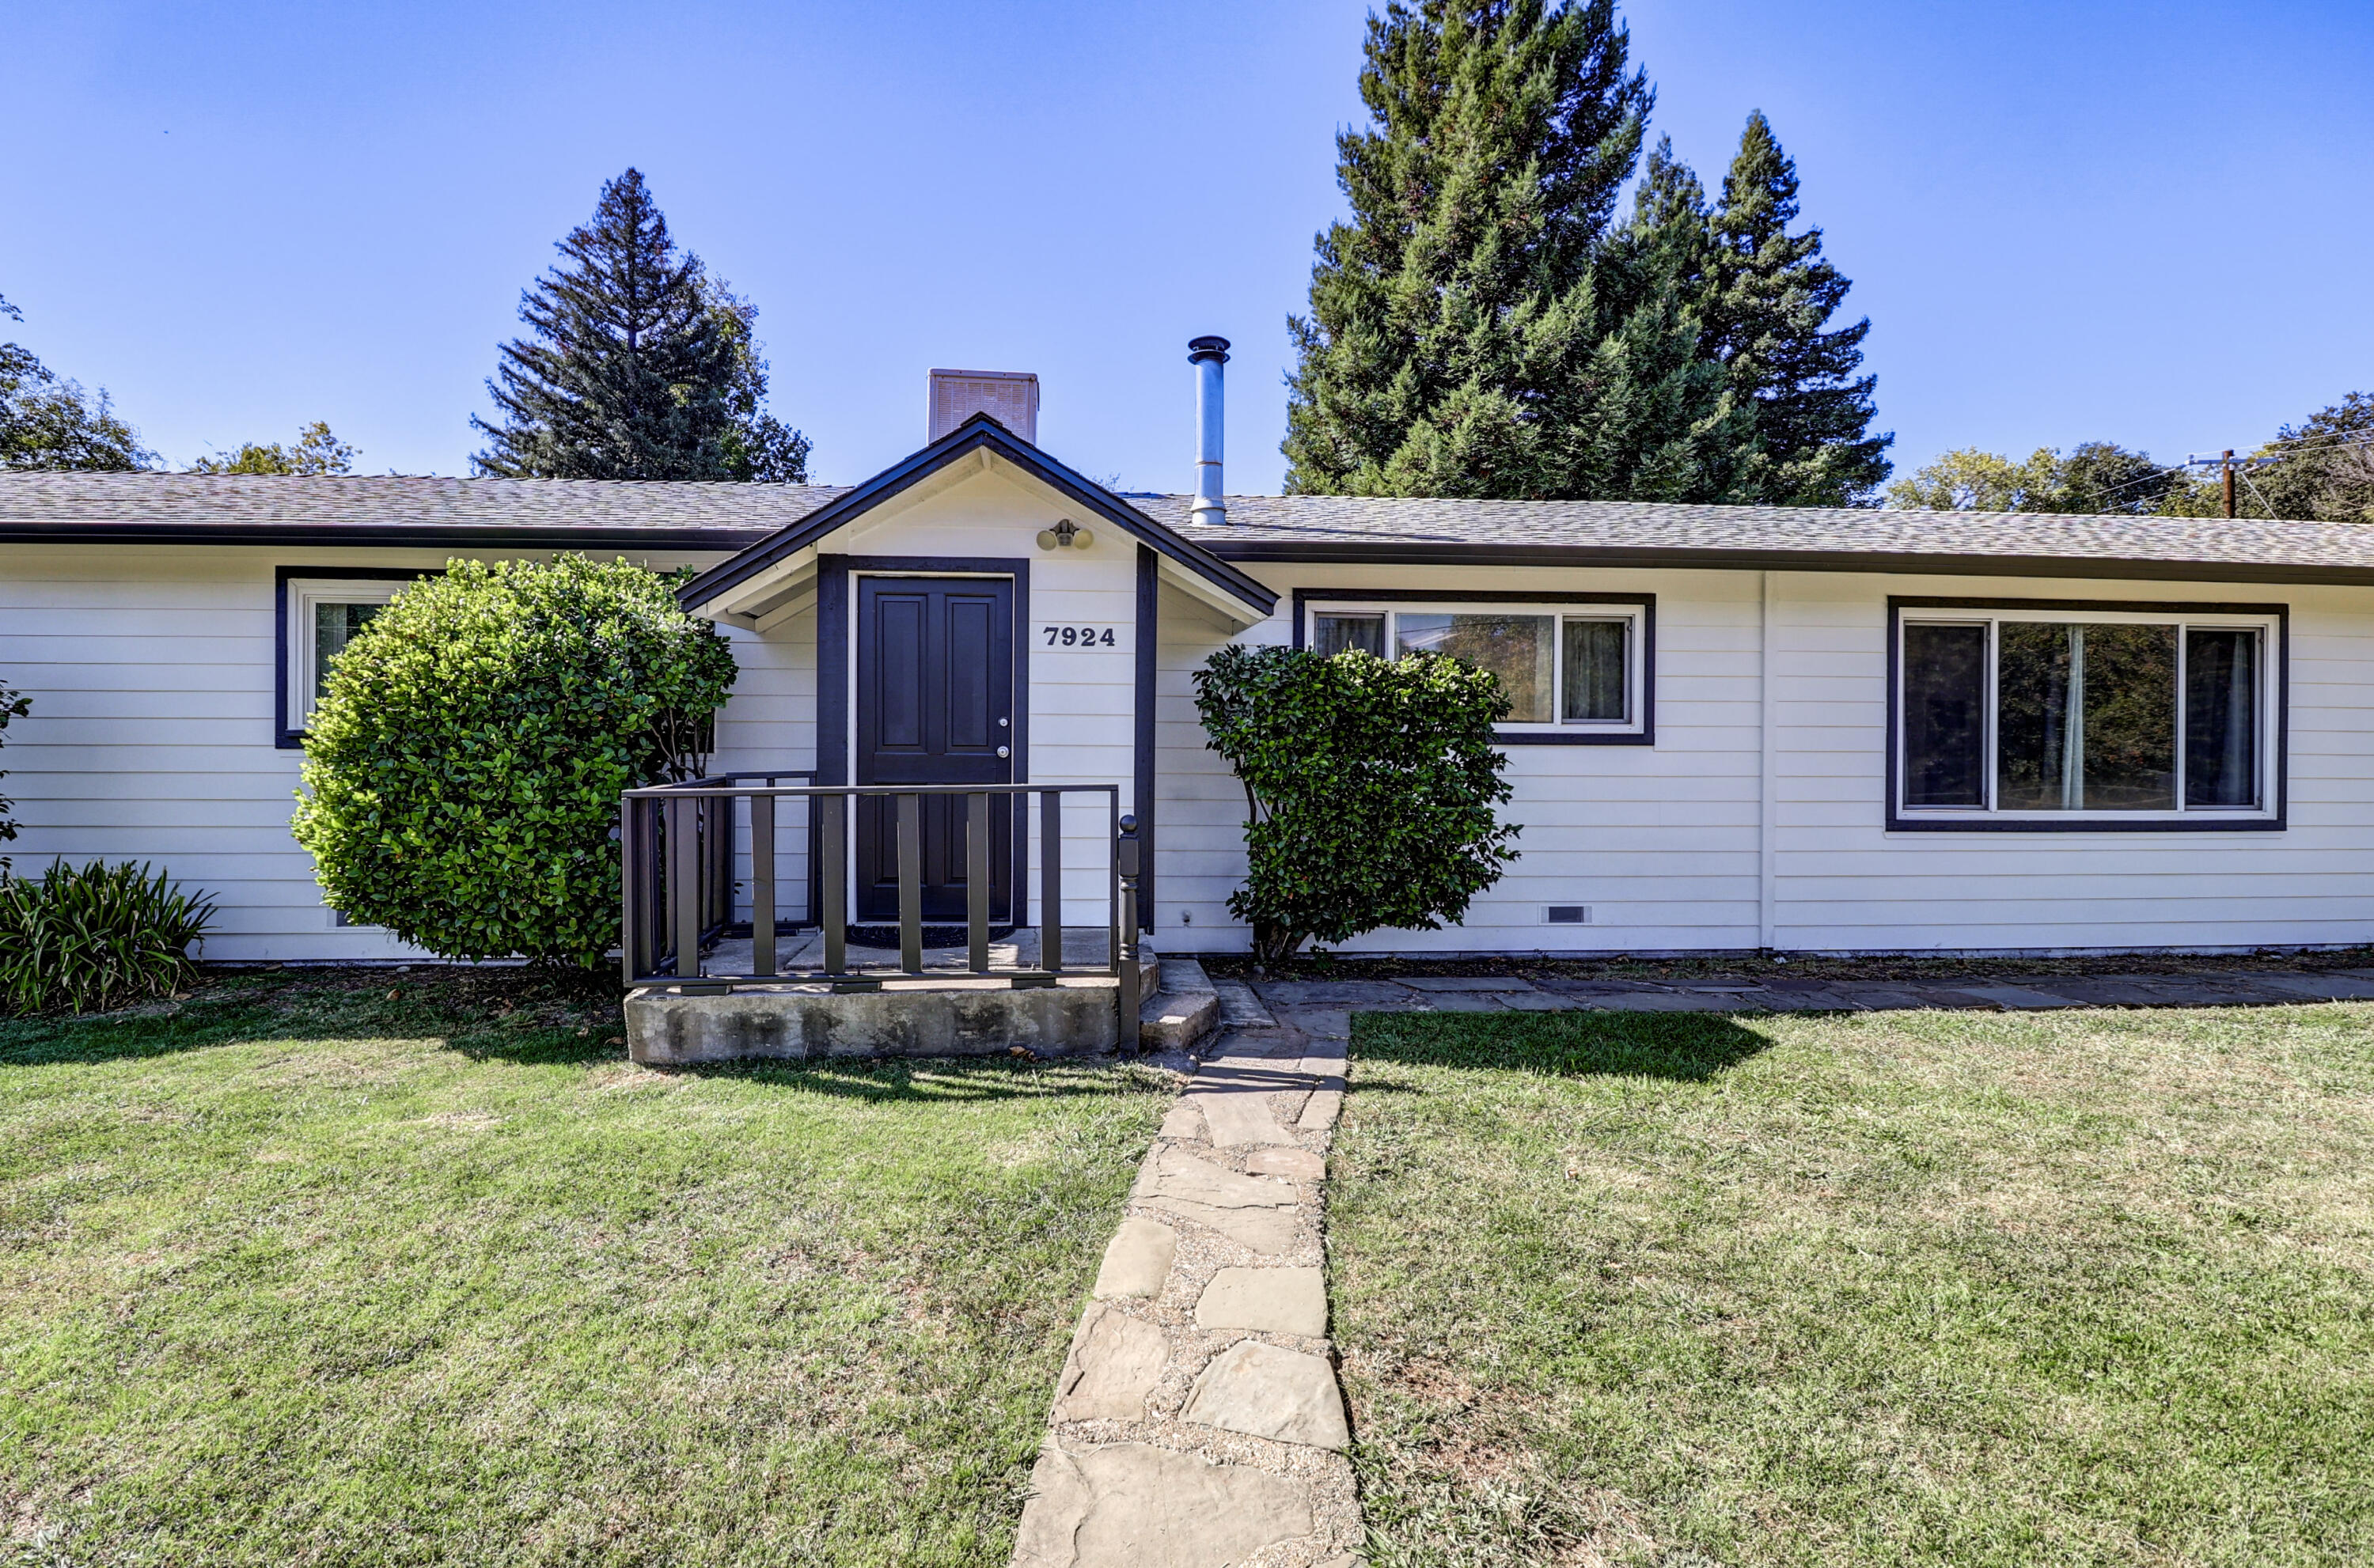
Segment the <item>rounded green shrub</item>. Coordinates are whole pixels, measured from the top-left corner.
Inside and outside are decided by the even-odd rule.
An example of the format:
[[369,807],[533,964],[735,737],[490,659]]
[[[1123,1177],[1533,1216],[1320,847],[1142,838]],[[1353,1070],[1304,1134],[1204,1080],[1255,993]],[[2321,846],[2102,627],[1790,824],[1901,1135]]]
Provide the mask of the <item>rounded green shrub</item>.
[[353,920],[380,926],[441,956],[599,964],[618,940],[620,869],[615,834],[621,791],[698,770],[688,755],[729,693],[737,666],[716,628],[677,608],[669,581],[639,567],[565,556],[549,563],[452,561],[444,574],[409,586],[360,629],[337,660],[311,720],[293,832],[312,856],[328,902]]
[[186,894],[161,871],[151,873],[147,864],[94,862],[76,868],[60,860],[37,878],[0,876],[0,1012],[27,1015],[64,1009],[78,1012],[97,1012],[172,993],[198,974],[187,949],[202,937],[215,912],[212,898]]
[[1500,774],[1507,757],[1493,749],[1496,725],[1510,707],[1492,673],[1451,658],[1420,652],[1388,661],[1356,649],[1328,657],[1302,649],[1239,647],[1220,649],[1192,678],[1209,746],[1227,759],[1245,788],[1252,818],[1246,828],[1248,883],[1228,897],[1229,912],[1252,926],[1254,954],[1271,960],[1287,957],[1307,939],[1334,943],[1377,929],[1434,930],[1462,920],[1474,896],[1499,880],[1519,828],[1498,822],[1494,808],[1512,794]]

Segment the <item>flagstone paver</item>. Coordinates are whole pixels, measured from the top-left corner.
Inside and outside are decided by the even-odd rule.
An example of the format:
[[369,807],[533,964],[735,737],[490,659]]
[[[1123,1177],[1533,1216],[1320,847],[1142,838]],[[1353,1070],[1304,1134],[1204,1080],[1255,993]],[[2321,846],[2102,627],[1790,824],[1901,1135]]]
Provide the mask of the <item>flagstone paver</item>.
[[1520,992],[1533,989],[1531,983],[1522,978],[1493,977],[1422,976],[1406,977],[1397,983],[1423,993],[1499,992]]
[[1334,1449],[1348,1447],[1349,1436],[1343,1401],[1331,1363],[1322,1357],[1280,1348],[1253,1340],[1241,1340],[1211,1362],[1198,1377],[1181,1418],[1250,1435]]
[[1269,1268],[1230,1268],[1220,1270],[1205,1288],[1194,1308],[1197,1326],[1211,1329],[1244,1328],[1311,1339],[1324,1336],[1328,1311],[1322,1269],[1273,1267]]
[[1171,1227],[1151,1219],[1127,1218],[1109,1244],[1091,1293],[1099,1300],[1127,1297],[1150,1298],[1160,1294],[1176,1252],[1177,1232]]
[[1249,1153],[1246,1159],[1246,1168],[1249,1174],[1282,1176],[1302,1181],[1317,1181],[1324,1176],[1324,1160],[1319,1155],[1303,1147],[1262,1149]]
[[1033,1497],[1023,1516],[1013,1561],[1016,1568],[1234,1568],[1258,1550],[1312,1533],[1314,1510],[1309,1495],[1290,1478],[1143,1443],[1066,1445],[1051,1436],[1031,1476]]
[[1326,1340],[1322,1217],[1325,1155],[1341,1100],[1348,1015],[1336,1004],[1311,1032],[1273,1012],[1250,988],[1219,982],[1224,1026],[1150,1148],[1063,1370],[1012,1561],[1021,1568],[1354,1568],[1363,1535],[1346,1446],[1348,1423]]
[[1134,1420],[1145,1414],[1146,1401],[1158,1382],[1169,1355],[1169,1340],[1159,1325],[1131,1316],[1115,1305],[1099,1302],[1087,1310],[1075,1333],[1055,1402],[1053,1419],[1058,1422],[1106,1419]]

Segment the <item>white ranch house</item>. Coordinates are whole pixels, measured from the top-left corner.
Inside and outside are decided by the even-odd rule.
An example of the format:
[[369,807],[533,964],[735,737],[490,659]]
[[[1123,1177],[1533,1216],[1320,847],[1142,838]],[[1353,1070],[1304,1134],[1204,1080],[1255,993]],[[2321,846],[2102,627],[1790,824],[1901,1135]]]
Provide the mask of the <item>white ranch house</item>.
[[[0,754],[23,833],[12,851],[21,871],[56,857],[150,860],[221,903],[208,959],[354,962],[415,957],[383,930],[342,924],[287,829],[316,674],[370,608],[452,557],[538,557],[567,549],[699,571],[683,601],[726,629],[743,673],[719,724],[716,772],[814,774],[820,782],[1114,783],[1147,845],[1141,921],[1163,954],[1242,952],[1249,937],[1225,908],[1242,874],[1242,791],[1202,739],[1189,674],[1228,641],[1457,650],[1497,668],[1518,704],[1504,735],[1522,857],[1456,929],[1373,932],[1356,951],[1437,954],[2204,950],[2363,943],[2374,902],[2374,531],[2318,524],[1634,504],[1221,496],[1216,435],[1219,350],[1199,339],[1209,430],[1199,495],[1112,495],[1035,446],[1036,384],[1016,377],[940,376],[930,445],[856,487],[22,473],[0,476],[0,676],[34,699]],[[1104,923],[1103,816],[1079,796],[1064,816],[1067,922]],[[1000,850],[998,915],[1030,925],[1035,885]]]

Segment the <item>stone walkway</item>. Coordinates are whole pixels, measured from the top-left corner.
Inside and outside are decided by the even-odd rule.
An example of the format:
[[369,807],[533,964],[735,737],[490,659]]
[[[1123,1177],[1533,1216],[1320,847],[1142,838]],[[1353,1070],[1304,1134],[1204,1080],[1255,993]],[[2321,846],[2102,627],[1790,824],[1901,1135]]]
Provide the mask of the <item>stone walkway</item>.
[[2007,965],[2000,976],[1947,982],[1767,977],[1663,982],[1640,980],[1414,976],[1390,979],[1263,981],[1257,991],[1291,1025],[1346,1028],[1336,1022],[1354,1011],[1874,1011],[1932,1008],[2015,1011],[2087,1007],[2146,1007],[2298,1004],[2301,1001],[2374,999],[2374,968],[2329,971],[2234,970],[2182,975],[2036,976]]
[[1917,1008],[2006,1010],[2295,1004],[2305,1000],[2374,999],[2374,968],[2332,972],[2239,970],[2188,975],[2039,976],[2006,973],[1952,984],[1776,977],[1677,981],[1416,976],[1386,979],[1216,982],[1222,1030],[1204,1060],[1167,1059],[1190,1076],[1146,1157],[1068,1352],[1012,1557],[1015,1568],[1354,1568],[1362,1534],[1327,1318],[1322,1229],[1325,1159],[1343,1097],[1350,1014],[1356,1011],[1868,1011]]
[[1351,1568],[1361,1538],[1345,1410],[1328,1338],[1321,1224],[1324,1161],[1342,1098],[1346,1030],[1322,1016],[1318,1032],[1278,1022],[1245,985],[1219,982],[1222,1032],[1193,1072],[1150,1149],[1079,1324],[1062,1376],[1012,1558],[1018,1568]]

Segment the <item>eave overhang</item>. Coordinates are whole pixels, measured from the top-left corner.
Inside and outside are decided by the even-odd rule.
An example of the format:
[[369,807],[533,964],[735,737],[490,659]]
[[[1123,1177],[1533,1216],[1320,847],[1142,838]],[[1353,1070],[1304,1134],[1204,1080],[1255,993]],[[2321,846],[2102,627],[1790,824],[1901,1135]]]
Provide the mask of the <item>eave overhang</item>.
[[1205,595],[1236,606],[1244,620],[1266,619],[1276,604],[1278,594],[1203,546],[1195,544],[1015,436],[988,415],[977,414],[952,432],[694,579],[678,591],[679,603],[691,614],[736,615],[727,605],[742,599],[739,591],[765,577],[791,578],[802,569],[801,557],[836,532],[954,464],[979,453],[1003,460],[1153,550]]
[[1257,563],[1460,566],[1514,568],[1682,568],[1976,577],[1985,576],[2224,582],[2255,582],[2374,586],[2374,568],[2307,563],[2195,561],[2167,559],[1841,551],[1806,551],[1409,541],[1244,541],[1215,542],[1208,548],[1224,560]]

